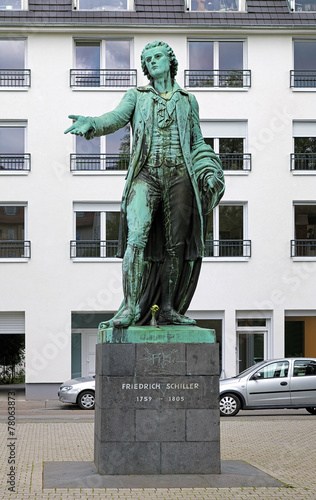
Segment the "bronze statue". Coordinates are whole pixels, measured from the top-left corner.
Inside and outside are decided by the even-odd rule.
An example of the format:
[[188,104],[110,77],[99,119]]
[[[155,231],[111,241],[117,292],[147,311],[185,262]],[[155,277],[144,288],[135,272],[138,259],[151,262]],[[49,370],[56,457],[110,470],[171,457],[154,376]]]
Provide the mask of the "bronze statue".
[[224,177],[220,161],[210,146],[205,143],[200,129],[198,104],[195,97],[179,87],[175,80],[178,64],[172,48],[163,42],[153,42],[145,46],[141,56],[142,69],[149,79],[149,85],[128,90],[117,107],[112,111],[96,118],[73,115],[68,116],[75,121],[65,132],[84,136],[87,140],[114,132],[130,122],[133,130],[133,147],[122,200],[118,255],[123,258],[123,282],[124,300],[117,313],[110,321],[102,323],[102,327],[113,326],[124,329],[133,324],[146,324],[151,315],[150,308],[154,303],[160,306],[159,324],[193,325],[196,321],[184,316],[195,290],[204,252],[205,222],[206,216],[219,202],[224,192]]

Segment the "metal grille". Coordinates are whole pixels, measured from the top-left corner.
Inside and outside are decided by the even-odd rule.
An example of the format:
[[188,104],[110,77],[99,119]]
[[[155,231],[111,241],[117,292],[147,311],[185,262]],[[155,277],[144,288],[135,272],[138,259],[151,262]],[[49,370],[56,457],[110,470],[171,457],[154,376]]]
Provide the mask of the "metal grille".
[[12,70],[0,69],[0,87],[30,87],[31,83],[31,70],[27,69],[19,70]]
[[7,240],[0,240],[0,258],[31,258],[31,241]]
[[251,257],[251,240],[206,240],[205,247],[205,257]]
[[185,70],[184,74],[185,80],[184,87],[221,87],[243,88],[251,86],[251,70]]
[[291,153],[291,171],[296,170],[296,171],[309,170],[316,170],[316,153]]
[[316,87],[316,70],[303,71],[295,70],[291,70],[290,73],[290,87],[299,88],[305,88]]
[[70,257],[73,258],[79,257],[84,258],[104,258],[115,257],[117,252],[118,246],[118,240],[107,240],[103,241],[97,240],[71,240],[70,243]]
[[291,257],[308,257],[312,256],[316,257],[316,239],[297,239],[295,240],[291,240]]
[[28,152],[27,154],[0,154],[0,171],[6,170],[17,171],[30,171],[31,167],[31,156]]
[[80,69],[82,70],[70,69],[70,86],[73,87],[137,87],[137,70],[133,69],[127,70],[112,70],[98,69],[94,70],[88,69]]
[[70,154],[70,171],[91,171],[114,170],[127,170],[129,164],[130,158],[130,154],[93,154],[89,155],[83,154]]
[[251,154],[233,153],[218,153],[222,163],[223,170],[236,171],[251,171]]

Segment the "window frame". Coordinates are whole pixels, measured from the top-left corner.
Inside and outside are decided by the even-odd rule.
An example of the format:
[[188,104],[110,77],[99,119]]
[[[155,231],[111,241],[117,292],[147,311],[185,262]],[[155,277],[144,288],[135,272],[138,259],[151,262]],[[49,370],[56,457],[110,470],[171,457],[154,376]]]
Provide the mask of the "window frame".
[[[8,257],[0,258],[0,263],[4,263],[15,262],[13,263],[22,262],[28,262],[31,257],[31,243],[28,237],[28,202],[0,202],[0,207],[11,207],[9,208],[18,207],[24,207],[24,225],[23,229],[24,233],[24,240],[15,240],[24,242],[24,251],[25,255],[18,257]],[[0,245],[2,241],[10,241],[8,240],[0,240]]]
[[13,11],[17,11],[28,10],[28,0],[20,0],[21,4],[21,8],[15,8],[11,7],[7,8],[7,7],[4,9],[0,9],[0,11],[6,11],[8,12]]
[[193,13],[198,13],[213,12],[224,12],[222,13],[231,12],[236,13],[243,12],[247,12],[247,1],[245,0],[236,0],[238,3],[238,10],[229,11],[227,10],[210,10],[212,11],[204,10],[200,10],[202,11],[196,10],[192,10],[192,0],[185,0],[185,5],[186,11],[195,12]]
[[[75,91],[107,91],[111,90],[118,91],[118,89],[124,91],[127,89],[137,86],[137,70],[133,69],[134,57],[134,37],[126,37],[88,37],[87,38],[77,37],[73,38],[73,69],[70,70],[70,87]],[[100,72],[100,84],[95,86],[83,85],[77,85],[73,83],[77,77],[73,75],[73,72],[80,71],[85,71],[85,68],[77,69],[77,59],[76,55],[77,43],[98,43],[100,47],[100,56],[99,67],[95,70]],[[123,69],[106,68],[106,46],[107,42],[116,42],[129,42],[129,68]],[[130,73],[129,77],[131,81],[130,85],[106,85],[106,71],[129,71]],[[87,71],[94,71],[91,69],[87,68]]]
[[28,37],[18,37],[12,36],[14,37],[6,36],[0,36],[0,41],[13,41],[11,42],[17,41],[24,42],[24,49],[23,53],[24,65],[23,69],[8,70],[7,68],[0,68],[0,80],[1,78],[1,72],[6,71],[4,70],[11,71],[18,71],[17,76],[21,75],[25,81],[23,85],[0,85],[0,91],[27,91],[31,86],[31,70],[27,69],[28,63]]
[[[252,169],[252,160],[251,153],[246,153],[248,150],[248,120],[209,120],[204,119],[199,122],[200,124],[203,136],[206,139],[214,139],[214,152],[219,155],[219,143],[220,139],[243,139],[243,149],[244,161],[249,164],[249,168],[244,168],[239,170],[227,169],[223,170],[225,175],[249,175]],[[214,132],[206,130],[214,128]]]
[[[248,39],[245,37],[236,38],[236,37],[231,38],[227,37],[223,38],[215,37],[191,37],[187,39],[187,62],[186,66],[189,70],[185,70],[185,88],[192,89],[195,91],[247,91],[251,86],[251,72],[248,68]],[[201,70],[192,70],[190,67],[190,52],[189,45],[193,42],[209,42],[213,43],[213,69],[208,70],[214,72],[214,85],[206,86],[191,86],[186,84],[186,71],[203,71]],[[231,42],[242,43],[242,70],[236,70],[243,72],[242,78],[243,80],[243,86],[238,86],[220,85],[219,76],[220,69],[219,66],[219,57],[220,43],[222,42]],[[228,69],[222,71],[232,71]],[[248,75],[244,73],[248,71]],[[219,74],[216,76],[216,72]]]
[[[109,135],[99,137],[100,141],[99,153],[78,153],[77,148],[77,144],[78,136],[73,136],[73,149],[75,153],[70,155],[70,170],[73,175],[116,175],[125,176],[128,169],[128,164],[129,164],[132,146],[132,132],[130,124],[126,124],[129,128],[130,140],[129,156],[125,153],[115,152],[117,153],[111,153],[107,152],[107,141],[111,138],[112,134],[107,134]],[[89,161],[94,158],[98,162],[100,162],[100,169],[77,169],[77,162],[85,158]],[[107,167],[107,160],[111,163],[111,159],[116,162],[116,157],[121,154],[127,164],[127,169],[114,169]],[[123,156],[126,155],[126,158]]]
[[[73,262],[120,262],[121,259],[114,257],[106,257],[106,247],[100,247],[100,255],[96,257],[88,257],[76,256],[76,245],[77,241],[76,234],[77,233],[76,216],[76,212],[98,212],[100,215],[100,240],[95,241],[106,241],[106,214],[110,212],[116,212],[120,213],[121,206],[121,202],[73,202],[73,238],[70,243],[70,257]],[[75,254],[72,253],[74,249]]]
[[219,237],[220,232],[219,213],[220,207],[227,206],[239,207],[239,206],[243,207],[243,242],[248,241],[250,246],[245,246],[245,253],[249,255],[235,256],[219,256],[219,246],[213,244],[213,256],[204,256],[203,261],[215,261],[219,262],[238,261],[236,262],[244,261],[246,262],[250,260],[251,256],[251,241],[248,237],[248,202],[244,201],[226,201],[222,202],[214,208],[212,212],[213,216],[213,237],[210,241],[221,241]]
[[[293,261],[316,261],[316,233],[314,237],[310,239],[306,238],[297,238],[296,233],[296,207],[301,206],[299,207],[307,206],[305,207],[312,206],[316,208],[316,201],[304,201],[294,201],[292,210],[293,210],[292,214],[293,228],[292,230],[293,238],[290,242],[291,249],[290,256]],[[313,255],[298,255],[298,248],[306,249],[310,249],[309,254],[312,250]],[[298,245],[299,242],[301,242],[302,246]],[[315,241],[315,249],[313,243],[311,243]],[[310,224],[302,224],[307,226]]]
[[127,0],[127,9],[121,9],[123,10],[117,9],[106,9],[106,8],[98,10],[96,9],[80,9],[80,0],[72,0],[72,10],[75,11],[82,12],[80,11],[91,12],[125,12],[134,11],[135,9],[135,4],[134,0]]
[[[2,127],[3,128],[24,128],[24,153],[9,154],[10,157],[15,157],[18,159],[23,157],[24,161],[26,164],[26,168],[22,169],[6,169],[0,170],[0,176],[7,175],[28,175],[31,170],[31,154],[26,152],[28,148],[27,149],[28,137],[28,124],[27,120],[0,120],[0,131]],[[0,151],[0,157],[7,154]]]
[[313,10],[296,10],[296,6],[297,0],[288,0],[288,2],[289,10],[293,13],[297,14],[297,13],[301,14],[301,13],[305,14],[306,13],[315,13],[316,11],[316,1],[315,4],[315,9]]
[[[294,92],[316,92],[316,61],[315,63],[315,67],[308,70],[298,70],[296,69],[290,70],[290,89]],[[292,38],[292,67],[295,68],[295,43],[314,42],[316,50],[316,37],[309,37],[305,38]],[[297,80],[296,82],[295,76],[297,78],[299,72],[306,73],[306,75],[300,75],[302,79],[304,76],[307,80],[305,83],[309,83],[308,82],[308,78],[311,78],[313,85],[307,85],[303,86],[297,85]]]
[[[316,175],[316,165],[314,169],[304,168],[296,168],[297,161],[299,166],[301,161],[305,167],[308,157],[308,153],[295,153],[295,140],[301,138],[316,138],[316,120],[293,120],[292,125],[292,145],[293,145],[292,149],[293,153],[290,154],[290,170],[293,175]],[[310,159],[316,164],[316,152],[314,153],[310,153]]]

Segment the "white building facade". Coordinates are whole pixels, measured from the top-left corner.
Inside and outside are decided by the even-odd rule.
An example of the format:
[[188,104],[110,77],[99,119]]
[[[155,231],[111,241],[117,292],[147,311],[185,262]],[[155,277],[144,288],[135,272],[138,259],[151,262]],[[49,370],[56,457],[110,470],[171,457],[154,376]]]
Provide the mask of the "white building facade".
[[207,255],[203,260],[199,283],[188,312],[202,326],[214,327],[221,346],[222,376],[229,377],[261,359],[295,355],[316,356],[316,33],[316,2],[258,1],[167,1],[162,8],[158,1],[62,0],[45,2],[20,0],[4,0],[0,5],[0,334],[24,333],[26,348],[26,398],[56,398],[60,383],[69,378],[94,373],[94,356],[98,323],[112,316],[122,301],[121,260],[115,257],[120,205],[132,137],[128,128],[111,136],[87,142],[62,133],[72,122],[66,117],[71,114],[98,116],[116,106],[128,88],[147,84],[139,63],[141,51],[148,42],[161,39],[173,48],[179,63],[177,82],[195,95],[199,102],[202,134],[222,158],[226,183],[225,195],[209,219],[207,231]]

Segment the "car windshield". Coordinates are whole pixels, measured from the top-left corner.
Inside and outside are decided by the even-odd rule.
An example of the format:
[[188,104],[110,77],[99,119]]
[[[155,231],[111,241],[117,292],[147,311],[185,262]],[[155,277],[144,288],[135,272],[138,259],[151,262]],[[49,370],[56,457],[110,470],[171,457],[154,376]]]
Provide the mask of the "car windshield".
[[255,364],[245,370],[241,372],[233,378],[239,378],[246,375],[251,372],[254,368],[254,367],[259,368],[262,364],[263,366],[264,362],[260,362],[260,363]]

